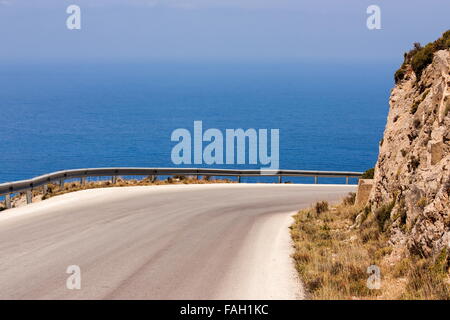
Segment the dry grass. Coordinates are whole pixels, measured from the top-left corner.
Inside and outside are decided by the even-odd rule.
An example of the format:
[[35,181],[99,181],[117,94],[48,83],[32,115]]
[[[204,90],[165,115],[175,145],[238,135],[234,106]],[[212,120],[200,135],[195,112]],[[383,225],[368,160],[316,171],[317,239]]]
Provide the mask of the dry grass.
[[71,192],[88,189],[111,187],[141,186],[163,185],[182,184],[201,184],[224,183],[236,183],[228,179],[210,179],[210,177],[206,176],[201,179],[197,179],[196,177],[184,176],[178,175],[180,176],[169,177],[164,180],[158,180],[154,177],[150,176],[140,180],[134,179],[130,179],[130,180],[118,178],[115,184],[110,181],[89,182],[82,185],[78,182],[65,183],[64,188],[61,188],[57,185],[48,185],[48,192],[43,197],[43,199],[47,199],[59,195]]
[[[328,210],[318,212],[316,204],[313,208],[300,211],[295,217],[295,221],[291,228],[291,234],[294,242],[295,252],[293,256],[296,267],[308,293],[308,298],[315,299],[450,299],[448,278],[449,258],[447,252],[443,252],[439,257],[427,260],[404,253],[402,258],[398,258],[398,252],[388,244],[388,234],[384,229],[385,223],[380,228],[380,217],[373,214],[366,208],[356,206],[351,203],[352,195],[344,199],[343,203]],[[368,289],[367,282],[370,275],[366,269],[373,264],[381,269],[381,289]],[[322,201],[317,207],[323,208],[325,206]]]
[[[212,179],[206,175],[201,179],[197,179],[196,177],[179,175],[179,176],[170,177],[164,180],[159,180],[152,176],[146,177],[140,180],[136,179],[126,179],[118,178],[114,185],[110,180],[98,181],[92,181],[82,184],[79,182],[68,182],[62,187],[57,184],[49,184],[47,187],[47,191],[45,194],[42,188],[33,189],[33,202],[36,202],[48,199],[59,195],[82,190],[101,188],[117,187],[138,186],[166,185],[173,184],[201,184],[224,183],[235,183],[234,181],[227,179]],[[26,199],[25,194],[16,194],[11,200],[13,207],[18,207],[26,204]],[[5,209],[4,207],[4,203],[0,203],[0,211]]]

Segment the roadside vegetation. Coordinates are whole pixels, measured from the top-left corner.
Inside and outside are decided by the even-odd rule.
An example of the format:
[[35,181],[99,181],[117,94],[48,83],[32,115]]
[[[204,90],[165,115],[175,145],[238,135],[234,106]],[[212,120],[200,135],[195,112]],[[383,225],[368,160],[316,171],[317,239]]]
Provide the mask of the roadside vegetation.
[[[304,284],[309,299],[450,299],[449,254],[445,249],[434,259],[424,259],[411,253],[393,248],[388,241],[391,203],[373,212],[367,207],[355,205],[355,194],[351,193],[338,205],[330,206],[325,202],[316,203],[312,208],[302,210],[294,216],[296,222],[290,227],[295,250],[293,256],[296,268]],[[371,275],[368,271],[368,266],[376,265],[381,271],[381,287],[377,289],[369,289],[367,282]]]
[[450,49],[450,29],[443,34],[441,38],[422,47],[420,43],[414,43],[413,49],[408,52],[404,54],[404,61],[402,65],[395,74],[395,82],[397,83],[405,78],[408,71],[408,67],[410,66],[416,75],[418,81],[420,80],[422,73],[427,66],[432,63],[433,55],[436,51]]
[[373,179],[374,177],[374,168],[371,168],[367,170],[362,174],[363,175],[359,178],[364,179]]
[[[115,184],[111,180],[87,181],[83,185],[79,181],[73,182],[66,182],[63,187],[58,184],[48,184],[46,193],[42,187],[33,190],[33,202],[45,200],[56,196],[72,192],[90,189],[116,187],[139,186],[165,185],[180,184],[199,184],[222,183],[234,183],[236,182],[228,179],[214,179],[208,176],[203,176],[200,180],[193,176],[178,175],[163,180],[159,180],[153,176],[149,176],[142,179],[128,179],[118,178]],[[11,198],[11,201],[14,208],[26,204],[26,195],[20,193]],[[6,210],[4,202],[0,202],[0,211]]]

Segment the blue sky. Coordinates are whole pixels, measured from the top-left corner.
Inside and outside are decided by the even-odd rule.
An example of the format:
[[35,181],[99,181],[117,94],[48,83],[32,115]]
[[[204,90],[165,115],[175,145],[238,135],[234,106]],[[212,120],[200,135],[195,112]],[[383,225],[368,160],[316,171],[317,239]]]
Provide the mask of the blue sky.
[[[403,53],[416,41],[424,43],[434,40],[444,31],[450,28],[450,0],[339,0],[318,0],[314,1],[292,0],[65,0],[0,0],[0,60],[21,62],[36,61],[187,61],[270,61],[274,62],[322,60],[330,61],[401,62]],[[75,31],[66,29],[66,7],[71,4],[80,5],[82,12],[82,29]],[[381,7],[382,30],[367,30],[366,25],[366,8],[373,3]]]

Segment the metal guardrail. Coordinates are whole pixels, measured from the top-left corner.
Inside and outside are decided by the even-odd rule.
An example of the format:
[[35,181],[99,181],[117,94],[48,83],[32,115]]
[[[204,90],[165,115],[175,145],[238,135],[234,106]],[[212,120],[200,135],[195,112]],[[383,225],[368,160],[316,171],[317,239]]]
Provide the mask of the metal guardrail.
[[277,176],[280,184],[283,176],[302,177],[314,177],[314,181],[317,185],[319,177],[345,177],[347,185],[350,178],[358,178],[363,174],[360,172],[319,171],[293,170],[281,170],[265,171],[256,169],[252,170],[217,169],[199,168],[116,168],[95,168],[67,170],[47,174],[30,179],[0,184],[0,196],[5,195],[6,206],[10,208],[10,195],[14,193],[21,193],[26,192],[27,196],[27,203],[31,203],[32,199],[31,190],[42,186],[46,188],[47,184],[56,182],[62,186],[65,180],[81,178],[81,183],[84,183],[87,177],[98,177],[111,176],[114,184],[118,176],[168,176],[181,175],[204,176],[233,176],[238,177],[238,183],[242,176]]

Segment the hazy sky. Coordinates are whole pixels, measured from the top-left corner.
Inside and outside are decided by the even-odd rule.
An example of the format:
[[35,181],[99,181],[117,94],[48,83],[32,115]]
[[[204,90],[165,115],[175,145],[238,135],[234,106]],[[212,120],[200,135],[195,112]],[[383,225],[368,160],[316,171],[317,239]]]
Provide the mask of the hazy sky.
[[[401,61],[403,53],[416,41],[424,43],[434,40],[444,31],[450,28],[450,0],[259,0],[30,0],[0,0],[0,61],[28,62],[33,61],[158,61],[162,60],[193,61],[295,61],[311,60],[344,61]],[[66,7],[74,3],[81,7],[82,30],[67,30],[66,25]],[[382,30],[368,30],[366,26],[367,6],[374,4],[381,6]]]

